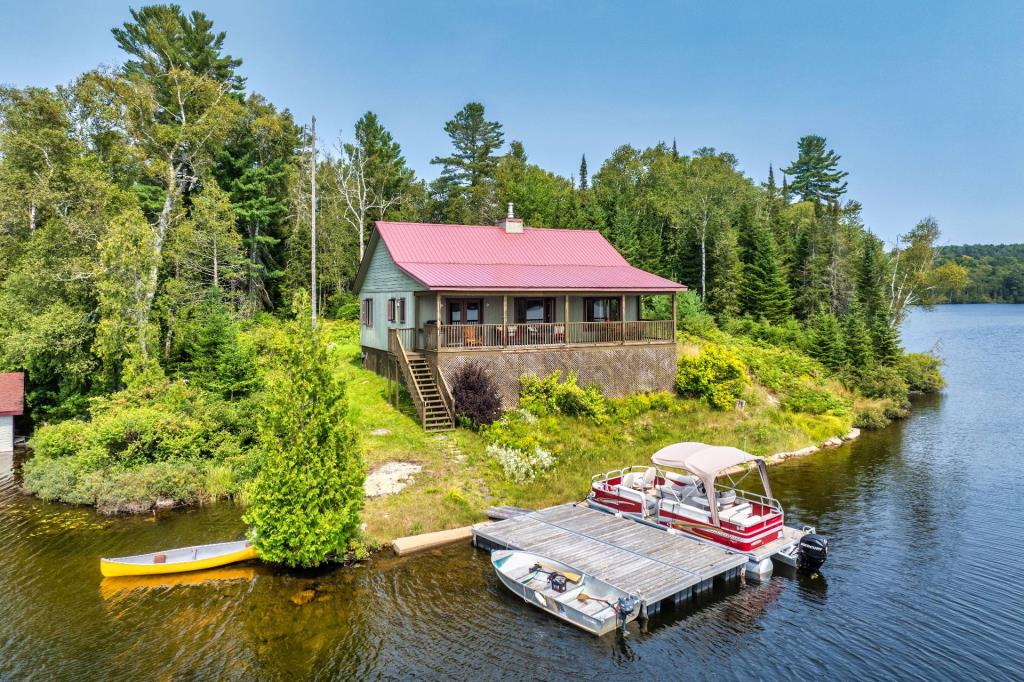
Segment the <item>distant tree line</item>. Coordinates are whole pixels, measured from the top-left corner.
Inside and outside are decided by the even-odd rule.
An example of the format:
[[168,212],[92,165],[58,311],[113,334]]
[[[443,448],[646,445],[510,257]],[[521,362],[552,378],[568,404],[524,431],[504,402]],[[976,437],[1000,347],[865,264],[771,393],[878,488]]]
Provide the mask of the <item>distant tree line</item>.
[[954,263],[965,269],[969,278],[965,286],[948,292],[947,301],[951,303],[1024,303],[1024,244],[973,244],[958,246],[942,246],[938,248],[938,263]]

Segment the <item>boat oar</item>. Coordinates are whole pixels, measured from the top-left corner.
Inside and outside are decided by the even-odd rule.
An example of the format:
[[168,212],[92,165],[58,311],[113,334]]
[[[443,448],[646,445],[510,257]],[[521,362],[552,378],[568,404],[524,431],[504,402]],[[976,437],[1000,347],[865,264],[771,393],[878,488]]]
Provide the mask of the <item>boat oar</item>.
[[580,574],[570,571],[560,569],[547,565],[542,564],[538,562],[532,568],[532,572],[555,573],[559,573],[565,576],[567,580],[577,583],[583,578]]
[[604,599],[587,595],[583,593],[581,593],[575,598],[579,601],[584,603],[590,600],[598,601],[614,608],[614,604]]

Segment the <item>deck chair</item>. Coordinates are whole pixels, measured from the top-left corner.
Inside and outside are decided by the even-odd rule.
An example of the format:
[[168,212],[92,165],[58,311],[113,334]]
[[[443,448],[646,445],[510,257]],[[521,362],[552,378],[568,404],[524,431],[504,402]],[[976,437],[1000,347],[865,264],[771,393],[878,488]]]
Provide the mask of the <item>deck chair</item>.
[[484,344],[478,329],[474,326],[471,325],[464,328],[464,342],[466,346],[481,346]]

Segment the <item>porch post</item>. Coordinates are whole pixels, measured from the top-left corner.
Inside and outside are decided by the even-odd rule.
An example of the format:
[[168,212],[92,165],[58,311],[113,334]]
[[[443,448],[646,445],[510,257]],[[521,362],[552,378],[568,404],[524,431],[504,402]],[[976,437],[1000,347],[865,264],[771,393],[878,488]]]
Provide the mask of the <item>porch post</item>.
[[677,330],[677,292],[673,291],[672,296],[672,338],[673,342],[676,338]]
[[624,294],[620,296],[620,343],[624,345],[626,337],[626,297]]
[[569,327],[570,319],[570,298],[567,292],[564,297],[564,325],[565,331],[563,335],[563,342],[567,345],[569,344],[570,326]]
[[503,347],[507,345],[509,329],[508,328],[508,297],[507,294],[503,296],[503,311],[502,320],[501,341]]
[[420,342],[422,331],[420,321],[419,307],[418,303],[419,299],[414,293],[412,301],[414,306],[414,332],[413,336],[414,340],[414,351],[420,349],[424,344]]

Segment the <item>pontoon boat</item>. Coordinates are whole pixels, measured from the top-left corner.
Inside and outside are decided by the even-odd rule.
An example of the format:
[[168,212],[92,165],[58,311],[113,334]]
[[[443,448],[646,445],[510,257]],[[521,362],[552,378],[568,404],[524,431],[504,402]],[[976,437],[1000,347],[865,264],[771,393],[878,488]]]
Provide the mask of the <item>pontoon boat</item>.
[[[592,507],[666,528],[671,532],[683,532],[712,543],[746,554],[750,558],[746,570],[749,577],[763,581],[772,575],[772,558],[807,571],[817,571],[827,558],[828,541],[809,526],[798,529],[784,525],[784,513],[780,503],[772,495],[764,460],[735,448],[685,441],[662,448],[651,457],[654,466],[634,466],[594,476],[588,502]],[[755,469],[760,473],[764,495],[743,491],[736,488]],[[718,477],[723,477],[727,483],[715,484]],[[714,491],[710,503],[708,490]]]

